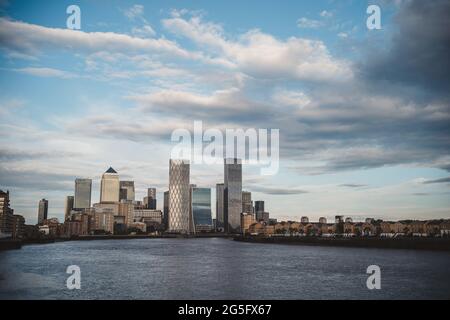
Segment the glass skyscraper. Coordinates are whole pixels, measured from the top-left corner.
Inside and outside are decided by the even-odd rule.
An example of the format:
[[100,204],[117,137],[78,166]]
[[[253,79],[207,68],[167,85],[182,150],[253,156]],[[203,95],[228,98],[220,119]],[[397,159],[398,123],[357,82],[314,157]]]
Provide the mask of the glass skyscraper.
[[91,206],[91,198],[92,180],[90,179],[78,179],[78,177],[75,181],[75,192],[73,208],[76,209],[83,209],[90,208]]
[[135,190],[134,181],[120,181],[120,200],[134,201],[135,199]]
[[216,184],[216,229],[220,229],[224,228],[224,185],[223,183],[221,184]]
[[169,166],[169,232],[186,233],[190,233],[190,165],[188,161],[182,160],[176,160],[170,159]]
[[225,159],[224,168],[224,215],[225,231],[229,233],[240,233],[241,231],[242,196],[242,164],[240,159]]
[[196,230],[200,226],[209,226],[212,228],[211,203],[211,188],[198,188],[194,187],[192,190],[192,210],[194,223]]
[[44,199],[43,199],[39,201],[38,218],[38,224],[42,224],[44,220],[46,220],[48,216],[48,200]]

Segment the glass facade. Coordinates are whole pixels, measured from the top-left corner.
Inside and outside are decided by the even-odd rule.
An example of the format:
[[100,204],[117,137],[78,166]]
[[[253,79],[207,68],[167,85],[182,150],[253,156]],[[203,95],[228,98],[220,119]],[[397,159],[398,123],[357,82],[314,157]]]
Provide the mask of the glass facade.
[[90,179],[76,179],[75,182],[75,192],[73,208],[78,209],[83,209],[90,208],[91,206],[91,198],[92,180]]
[[216,187],[216,227],[217,229],[221,228],[220,229],[224,228],[224,184],[217,184]]
[[171,158],[169,165],[169,232],[185,233],[189,233],[190,229],[190,166],[188,161],[180,160],[172,160]]
[[224,213],[225,231],[229,233],[241,233],[242,194],[242,165],[240,159],[226,159],[224,166]]
[[212,226],[211,205],[211,188],[192,188],[192,208],[194,223],[195,227],[200,226]]

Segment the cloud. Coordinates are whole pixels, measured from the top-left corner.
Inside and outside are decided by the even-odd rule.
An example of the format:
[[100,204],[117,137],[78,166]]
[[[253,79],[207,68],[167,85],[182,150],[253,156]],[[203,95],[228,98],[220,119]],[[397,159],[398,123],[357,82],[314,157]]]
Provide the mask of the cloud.
[[431,180],[427,180],[423,181],[423,184],[429,184],[446,183],[450,183],[450,177],[445,177],[447,178],[443,178]]
[[303,17],[299,19],[298,18],[297,25],[300,28],[315,29],[323,26],[323,22],[322,22],[318,20],[311,19],[304,17]]
[[41,49],[48,48],[65,49],[74,53],[78,51],[93,52],[101,51],[118,52],[147,51],[146,52],[166,53],[174,57],[189,59],[203,59],[202,55],[198,53],[193,53],[181,48],[174,42],[163,38],[155,39],[133,37],[125,34],[120,34],[112,32],[87,32],[67,29],[51,28],[23,22],[9,20],[4,18],[0,18],[0,47],[21,52],[30,52],[37,53]]
[[141,27],[134,27],[132,30],[132,34],[138,37],[143,38],[149,37],[153,37],[157,34],[156,33],[153,28],[149,25],[145,25]]
[[368,185],[364,184],[342,184],[338,186],[342,187],[355,188],[367,187],[366,186]]
[[425,1],[417,0],[401,1],[394,20],[395,26],[389,46],[384,50],[376,49],[370,46],[372,53],[367,57],[366,62],[362,64],[361,71],[369,80],[387,81],[411,85],[442,92],[447,96],[450,85],[450,61],[448,57],[450,53],[450,22],[448,18],[450,14],[450,2],[446,0]]
[[296,188],[292,188],[274,187],[254,186],[250,186],[249,189],[254,192],[257,192],[272,195],[298,195],[308,193],[310,192],[303,190]]
[[24,67],[26,68],[15,69],[13,70],[22,73],[40,77],[54,77],[64,79],[74,78],[78,76],[74,74],[66,71],[65,71],[52,68],[40,67]]
[[131,7],[125,10],[124,11],[124,15],[128,18],[132,20],[133,20],[139,17],[142,17],[144,13],[144,6],[142,5],[136,4]]
[[251,30],[234,39],[228,39],[221,25],[210,22],[204,22],[200,16],[194,16],[188,19],[183,16],[178,15],[162,20],[163,26],[174,34],[188,38],[197,44],[206,48],[222,59],[229,62],[230,67],[234,66],[251,77],[263,79],[295,79],[307,81],[345,81],[352,78],[352,71],[348,62],[333,58],[324,43],[320,41],[291,37],[285,40],[280,40],[269,34],[264,33],[257,29]]

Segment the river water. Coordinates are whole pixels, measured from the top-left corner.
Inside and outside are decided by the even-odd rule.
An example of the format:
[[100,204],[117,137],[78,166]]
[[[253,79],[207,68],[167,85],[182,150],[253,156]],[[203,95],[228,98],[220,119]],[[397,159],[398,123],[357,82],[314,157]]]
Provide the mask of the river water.
[[[219,238],[191,239],[149,239],[74,241],[40,245],[30,245],[18,250],[0,252],[0,299],[450,299],[450,253],[425,251],[326,247],[291,245],[246,243]],[[366,272],[368,265],[378,265],[381,270],[381,290],[367,290],[366,281],[369,276]],[[68,290],[65,281],[70,275],[65,272],[69,265],[78,265],[81,271],[81,290]]]

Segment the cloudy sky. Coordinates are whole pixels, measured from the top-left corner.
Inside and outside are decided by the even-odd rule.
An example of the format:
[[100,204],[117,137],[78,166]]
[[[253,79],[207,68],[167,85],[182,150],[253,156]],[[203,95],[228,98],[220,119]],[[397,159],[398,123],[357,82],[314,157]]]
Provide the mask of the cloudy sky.
[[[158,189],[158,206],[162,207],[162,192],[168,188],[168,160],[173,143],[169,140],[172,131],[179,128],[191,129],[195,119],[210,128],[280,128],[280,171],[274,176],[260,176],[258,167],[243,167],[243,188],[252,192],[254,200],[265,200],[267,210],[277,219],[298,219],[304,214],[315,220],[322,216],[331,217],[339,213],[359,219],[367,216],[385,219],[450,218],[450,25],[450,1],[389,0],[369,1],[381,7],[382,30],[368,30],[366,26],[368,2],[359,0],[285,1],[10,1],[0,0],[0,189],[10,189],[13,209],[30,223],[36,222],[38,200],[44,197],[49,199],[49,215],[62,218],[65,196],[73,194],[75,177],[94,178],[93,201],[99,201],[99,177],[110,165],[119,172],[121,179],[135,180],[138,198],[143,197],[147,186]],[[219,165],[194,165],[191,169],[191,181],[199,186],[212,187],[223,181],[223,168]],[[66,29],[66,7],[75,3],[81,7],[81,31]]]

